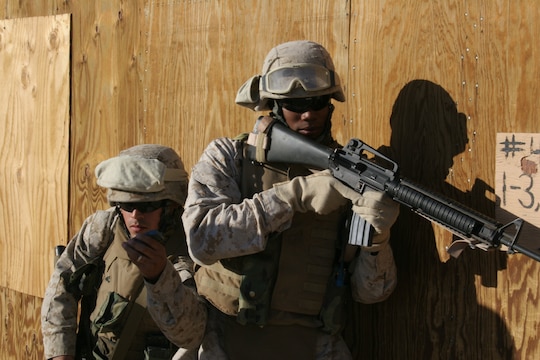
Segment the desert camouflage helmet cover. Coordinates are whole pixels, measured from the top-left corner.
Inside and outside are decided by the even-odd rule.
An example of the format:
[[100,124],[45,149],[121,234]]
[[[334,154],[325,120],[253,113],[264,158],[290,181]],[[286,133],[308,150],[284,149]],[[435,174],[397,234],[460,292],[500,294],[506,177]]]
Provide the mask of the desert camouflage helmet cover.
[[254,76],[244,83],[238,91],[235,102],[256,111],[271,110],[268,99],[299,98],[326,95],[330,94],[334,99],[342,102],[346,100],[341,86],[340,79],[335,69],[331,56],[323,46],[315,42],[306,40],[299,40],[280,44],[272,49],[267,55],[264,61],[261,74]]
[[102,162],[97,166],[95,171],[98,185],[108,189],[107,197],[110,204],[117,202],[143,202],[156,201],[169,199],[183,206],[187,195],[187,187],[188,177],[181,159],[172,148],[155,144],[142,144],[121,151],[119,155]]

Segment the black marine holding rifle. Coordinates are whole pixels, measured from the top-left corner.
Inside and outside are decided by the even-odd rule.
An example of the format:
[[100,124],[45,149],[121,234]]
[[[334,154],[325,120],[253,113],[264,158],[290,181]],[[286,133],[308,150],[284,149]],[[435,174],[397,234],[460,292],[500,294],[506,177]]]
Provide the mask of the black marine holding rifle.
[[[190,253],[200,267],[195,274],[198,292],[209,301],[209,317],[206,334],[201,348],[200,359],[351,359],[350,352],[341,336],[344,319],[344,304],[351,296],[356,302],[371,303],[382,301],[389,297],[396,285],[396,270],[389,242],[390,228],[397,218],[400,206],[381,192],[368,191],[361,195],[332,177],[328,171],[318,171],[286,162],[274,163],[253,161],[246,156],[247,149],[260,139],[255,130],[236,139],[220,138],[210,143],[191,173],[188,196],[183,217]],[[261,74],[253,77],[242,86],[237,96],[237,103],[258,111],[270,110],[270,116],[300,135],[332,148],[341,147],[331,135],[332,100],[344,101],[345,97],[332,60],[326,49],[318,43],[303,40],[280,44],[269,52],[264,62]],[[354,232],[358,237],[352,246],[348,243],[352,219],[357,219]]]

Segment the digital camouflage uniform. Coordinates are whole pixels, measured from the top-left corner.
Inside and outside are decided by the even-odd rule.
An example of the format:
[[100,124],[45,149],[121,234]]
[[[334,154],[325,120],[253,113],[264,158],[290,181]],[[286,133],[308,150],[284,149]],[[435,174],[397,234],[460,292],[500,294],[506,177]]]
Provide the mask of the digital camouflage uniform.
[[[120,212],[114,207],[107,210],[101,210],[89,216],[59,258],[45,293],[42,309],[42,329],[45,355],[47,359],[61,355],[75,355],[76,351],[78,326],[78,308],[81,297],[81,291],[70,289],[69,280],[77,270],[86,268],[105,256],[105,261],[122,264],[120,274],[109,273],[110,269],[104,269],[102,274],[98,273],[103,284],[112,282],[112,287],[121,288],[124,284],[117,284],[111,277],[122,279],[123,271],[139,273],[137,268],[122,250],[112,255],[119,260],[107,259],[108,249],[128,238]],[[178,352],[178,357],[189,349],[197,348],[202,338],[206,322],[206,309],[195,290],[192,279],[193,263],[187,253],[184,234],[179,212],[176,212],[178,219],[171,223],[176,224],[164,232],[165,244],[169,260],[156,283],[143,282],[147,306],[136,322],[138,327],[128,351],[127,359],[143,359],[147,336],[163,333],[172,343],[181,348]],[[157,191],[153,190],[144,194],[132,194],[120,188],[109,189],[109,201],[120,198],[124,201],[142,201],[152,201],[161,197],[183,204],[185,196],[186,175],[184,174],[183,186],[175,181],[175,188],[169,184]],[[121,155],[142,155],[148,158],[164,156],[173,150],[159,145],[142,145],[123,151]],[[135,182],[142,169],[136,169],[134,172],[116,169],[122,177],[134,176]],[[89,313],[97,313],[104,305],[97,303],[95,308],[87,309]],[[176,158],[174,167],[184,170],[183,166],[176,154],[172,153]],[[138,292],[127,296],[132,302],[137,296]],[[121,327],[127,320],[123,319],[120,323]],[[184,358],[190,358],[187,353]],[[112,178],[119,175],[114,173]]]
[[[199,161],[192,171],[190,181],[190,189],[183,218],[188,234],[188,242],[192,256],[195,261],[203,265],[210,264],[225,258],[252,254],[265,250],[269,233],[284,231],[289,226],[294,214],[272,191],[261,192],[248,199],[242,199],[240,190],[242,142],[225,138],[214,140],[207,148]],[[394,261],[390,246],[386,243],[380,250],[377,256],[373,256],[370,252],[362,251],[351,265],[351,287],[353,300],[365,303],[373,303],[386,299],[396,286],[396,274]],[[203,342],[201,359],[227,359],[221,350],[219,316],[215,307],[210,307],[207,333]],[[348,350],[340,336],[334,336],[321,332],[317,344],[317,359],[347,359]]]
[[[356,255],[347,265],[349,287],[336,287],[332,286],[334,273],[328,275],[328,264],[314,263],[325,271],[326,281],[317,280],[312,290],[319,292],[323,283],[324,304],[306,301],[304,305],[296,304],[295,298],[285,292],[277,294],[281,279],[290,282],[281,288],[306,295],[302,288],[312,279],[294,284],[296,274],[280,274],[281,269],[295,268],[289,265],[297,259],[310,267],[309,258],[332,258],[340,252],[331,246],[338,245],[340,236],[328,234],[336,229],[339,217],[350,212],[350,207],[322,216],[313,212],[295,212],[291,205],[282,199],[267,179],[272,177],[286,181],[292,179],[296,170],[286,164],[265,164],[254,169],[245,158],[245,140],[220,138],[210,143],[191,172],[188,196],[183,217],[190,254],[200,267],[195,276],[199,292],[210,301],[207,328],[200,352],[200,360],[238,358],[244,359],[249,352],[259,360],[276,358],[287,359],[346,360],[352,357],[340,334],[340,318],[333,324],[333,316],[343,309],[342,302],[348,295],[338,291],[345,288],[354,301],[372,303],[385,300],[396,287],[396,270],[391,248],[388,242],[389,230],[381,241],[370,247],[355,247]],[[239,90],[235,103],[257,111],[272,110],[271,116],[278,121],[285,122],[277,99],[318,97],[326,94],[339,101],[345,100],[332,60],[326,50],[318,44],[308,41],[295,41],[276,46],[266,57],[261,74],[250,78]],[[261,281],[250,281],[250,263],[258,272],[260,267],[249,259],[262,259],[267,252],[271,263],[278,253],[279,271],[269,267],[261,271],[268,276]],[[258,298],[260,292],[248,290],[260,287],[265,299],[272,298],[262,308],[269,308],[267,317],[243,317],[244,302],[248,304],[246,313],[259,306],[258,301],[250,302],[246,297]],[[328,146],[339,147],[330,134],[332,105],[328,104],[329,112],[325,130],[317,142]],[[294,255],[272,250],[278,242],[282,248],[290,246],[289,241],[301,244],[294,250],[302,250]],[[326,239],[333,242],[316,248],[310,243]],[[307,270],[299,268],[307,274],[317,274],[318,268]],[[299,308],[301,312],[285,311],[290,301],[291,309]],[[270,79],[271,72],[284,78]],[[274,301],[282,295],[285,301]],[[328,253],[319,253],[324,247]],[[242,264],[239,271],[236,261]],[[266,87],[272,85],[276,92]],[[320,306],[320,313],[313,312]],[[232,313],[236,305],[238,313]],[[326,220],[330,227],[325,230]],[[319,252],[315,257],[312,251]],[[231,271],[239,276],[230,275]]]

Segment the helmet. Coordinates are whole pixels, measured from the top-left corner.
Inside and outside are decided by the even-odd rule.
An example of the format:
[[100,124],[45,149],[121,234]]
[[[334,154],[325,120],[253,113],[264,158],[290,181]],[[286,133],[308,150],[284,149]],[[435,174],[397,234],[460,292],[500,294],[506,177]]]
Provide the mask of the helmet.
[[104,161],[97,166],[95,171],[98,185],[108,189],[107,198],[111,206],[116,202],[146,202],[164,200],[171,200],[183,206],[187,195],[187,185],[188,177],[181,159],[172,148],[154,144],[142,144],[123,150],[118,156]]
[[317,43],[305,40],[300,40],[283,43],[273,48],[265,58],[261,74],[253,77],[243,84],[239,90],[236,99],[237,104],[251,108],[256,111],[271,110],[268,99],[300,98],[329,95],[342,103],[345,99],[339,78],[330,55],[324,47]]

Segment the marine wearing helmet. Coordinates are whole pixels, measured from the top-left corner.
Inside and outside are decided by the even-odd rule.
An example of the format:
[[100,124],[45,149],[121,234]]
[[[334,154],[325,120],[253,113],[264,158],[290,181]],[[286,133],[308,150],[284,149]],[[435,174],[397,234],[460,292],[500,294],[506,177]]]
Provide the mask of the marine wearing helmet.
[[328,105],[330,109],[327,116],[325,129],[318,140],[327,139],[330,135],[333,106],[330,102],[332,98],[342,102],[346,101],[339,76],[336,72],[331,56],[322,45],[308,40],[299,40],[284,43],[276,46],[267,54],[262,67],[261,73],[252,77],[243,84],[236,95],[236,103],[256,111],[272,110],[271,116],[286,124],[283,114],[283,106],[299,114],[308,110],[320,110]]
[[[185,352],[200,345],[206,324],[206,310],[195,290],[191,287],[193,263],[189,257],[181,216],[187,193],[187,175],[180,157],[173,149],[162,145],[144,144],[125,149],[117,156],[101,162],[96,168],[97,184],[108,189],[107,198],[112,208],[97,211],[86,218],[80,229],[69,242],[58,259],[45,294],[42,309],[42,329],[46,359],[67,355],[71,358],[107,359],[111,358],[142,359],[161,354],[159,358],[171,358],[176,351]],[[176,312],[181,312],[183,317],[175,316]]]
[[183,205],[187,195],[187,185],[188,177],[181,159],[172,148],[155,144],[144,144],[134,146],[120,152],[118,156],[104,161],[96,167],[97,184],[108,189],[107,199],[111,205],[120,202],[145,202],[165,200],[175,201],[179,205]]

